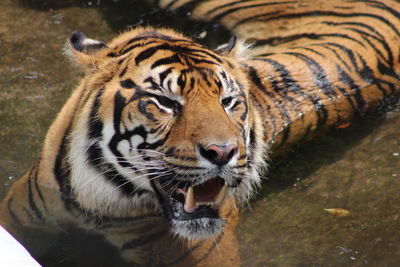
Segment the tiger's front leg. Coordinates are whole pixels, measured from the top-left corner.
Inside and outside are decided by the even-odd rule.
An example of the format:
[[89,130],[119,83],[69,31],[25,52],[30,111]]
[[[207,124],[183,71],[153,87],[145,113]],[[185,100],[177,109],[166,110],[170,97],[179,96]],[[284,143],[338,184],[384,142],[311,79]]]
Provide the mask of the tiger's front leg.
[[39,163],[30,169],[26,174],[13,184],[5,197],[0,204],[0,224],[19,240],[23,242],[24,236],[23,232],[27,229],[40,229],[49,232],[59,232],[56,221],[56,216],[58,221],[66,221],[68,216],[61,201],[59,190],[57,185],[51,181],[44,181],[40,176]]

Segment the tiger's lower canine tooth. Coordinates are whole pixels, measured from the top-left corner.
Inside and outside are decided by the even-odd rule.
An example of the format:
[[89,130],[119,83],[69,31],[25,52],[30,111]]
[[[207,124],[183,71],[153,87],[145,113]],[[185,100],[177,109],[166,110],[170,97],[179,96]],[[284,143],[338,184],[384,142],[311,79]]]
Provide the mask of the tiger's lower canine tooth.
[[185,200],[184,209],[187,212],[191,212],[196,209],[195,202],[194,191],[192,186],[190,186],[187,192]]
[[225,184],[219,193],[215,201],[215,205],[216,207],[220,207],[222,204],[225,198],[227,193],[228,188],[227,184],[226,186]]

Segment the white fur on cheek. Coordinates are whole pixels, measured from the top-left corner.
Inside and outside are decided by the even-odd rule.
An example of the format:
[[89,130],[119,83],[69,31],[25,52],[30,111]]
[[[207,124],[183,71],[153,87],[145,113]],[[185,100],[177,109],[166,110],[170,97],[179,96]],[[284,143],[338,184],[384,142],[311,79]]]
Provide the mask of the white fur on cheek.
[[[152,187],[149,181],[149,177],[146,175],[147,171],[135,173],[132,169],[122,167],[119,165],[115,156],[111,151],[108,146],[108,144],[113,136],[114,132],[113,124],[110,122],[105,122],[103,133],[103,139],[100,143],[103,150],[105,161],[113,163],[113,164],[117,171],[123,175],[133,183],[136,187],[148,190],[153,191]],[[141,169],[145,168],[144,166],[145,162],[141,159],[140,154],[137,153],[136,148],[137,144],[143,142],[143,138],[138,135],[133,135],[130,140],[134,151],[129,151],[130,146],[128,140],[123,140],[117,145],[117,149],[122,155],[126,161],[127,161],[135,167],[135,166]]]
[[238,200],[238,204],[249,200],[250,197],[254,195],[254,191],[259,188],[261,182],[261,178],[260,174],[264,172],[267,166],[268,153],[268,148],[263,139],[264,135],[264,132],[259,114],[256,110],[253,110],[253,118],[252,125],[247,126],[248,129],[253,128],[255,141],[254,148],[250,147],[250,129],[249,134],[245,141],[247,142],[246,146],[249,153],[252,153],[253,157],[246,179],[243,180],[238,191],[236,192],[236,196]]
[[105,176],[97,171],[88,161],[87,156],[87,152],[89,148],[97,140],[88,140],[87,133],[87,124],[86,119],[82,119],[77,123],[75,131],[71,134],[71,140],[70,144],[71,148],[68,158],[71,168],[71,186],[77,200],[83,208],[92,211],[105,215],[112,216],[134,216],[139,215],[145,212],[144,207],[152,206],[158,209],[158,201],[153,193],[145,194],[135,197],[126,197],[116,185],[111,182],[106,180]]

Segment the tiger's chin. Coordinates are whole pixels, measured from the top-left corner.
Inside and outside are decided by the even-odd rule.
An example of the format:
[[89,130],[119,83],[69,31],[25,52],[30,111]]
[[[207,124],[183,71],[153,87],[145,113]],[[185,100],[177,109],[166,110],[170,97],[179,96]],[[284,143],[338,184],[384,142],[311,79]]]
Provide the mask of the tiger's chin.
[[217,234],[221,233],[224,227],[225,223],[223,219],[219,218],[200,218],[196,219],[182,221],[173,219],[171,223],[171,229],[172,233],[176,235],[185,239],[192,240],[205,239]]
[[225,224],[224,220],[220,216],[220,210],[227,195],[229,190],[228,186],[223,179],[219,177],[215,177],[201,184],[195,185],[162,186],[159,182],[153,182],[165,214],[169,221],[172,233],[182,238],[189,240],[193,240],[204,239],[222,232]]

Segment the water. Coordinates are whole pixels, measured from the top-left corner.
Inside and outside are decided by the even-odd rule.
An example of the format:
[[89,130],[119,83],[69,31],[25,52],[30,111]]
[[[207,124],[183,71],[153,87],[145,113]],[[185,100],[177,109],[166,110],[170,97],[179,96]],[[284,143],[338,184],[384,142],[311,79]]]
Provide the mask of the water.
[[[400,202],[399,198],[400,182],[400,159],[397,153],[400,149],[400,114],[397,110],[384,119],[372,116],[354,123],[350,128],[339,130],[302,146],[287,156],[278,160],[269,175],[269,180],[265,183],[256,201],[251,203],[251,209],[244,210],[238,234],[240,240],[242,259],[246,266],[397,266],[400,258]],[[339,218],[325,212],[325,208],[341,208],[350,211],[350,216]]]
[[[355,122],[348,128],[340,129],[301,146],[283,157],[274,160],[262,189],[250,206],[243,208],[238,233],[243,266],[395,266],[400,260],[400,111],[394,110],[385,117],[371,116]],[[196,35],[207,34],[205,42],[213,47],[229,38],[225,31],[215,25],[193,24],[182,18],[178,20],[172,15],[134,1],[75,1],[69,0],[27,1],[2,0],[0,4],[0,48],[2,52],[0,66],[0,199],[4,195],[9,186],[37,160],[43,139],[49,125],[77,82],[80,75],[69,64],[62,54],[62,48],[71,31],[78,29],[95,39],[108,40],[126,26],[150,23],[154,25],[168,25]],[[42,258],[51,265],[64,266],[89,266],[84,259],[92,257],[87,248],[102,242],[101,238],[74,231],[72,235],[63,235],[54,239],[47,254]],[[104,254],[105,265],[117,253],[103,243],[94,257]],[[350,216],[339,218],[325,212],[325,208],[341,208],[350,211]]]

